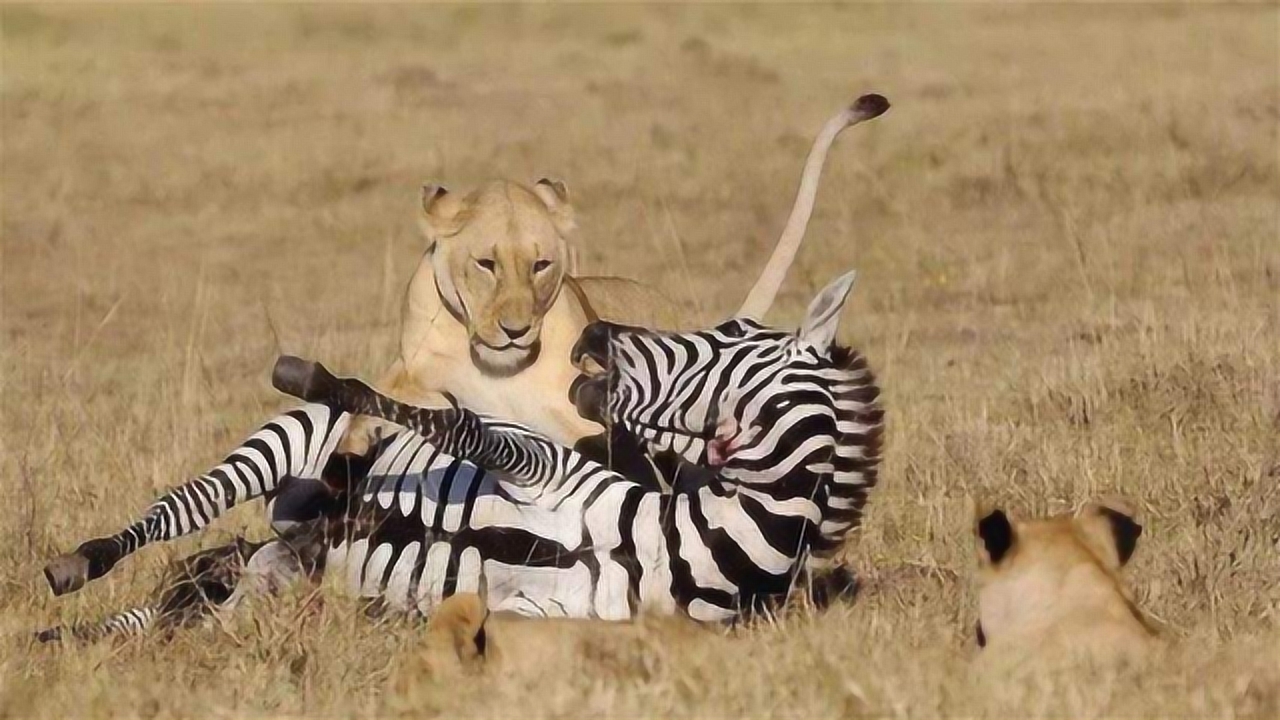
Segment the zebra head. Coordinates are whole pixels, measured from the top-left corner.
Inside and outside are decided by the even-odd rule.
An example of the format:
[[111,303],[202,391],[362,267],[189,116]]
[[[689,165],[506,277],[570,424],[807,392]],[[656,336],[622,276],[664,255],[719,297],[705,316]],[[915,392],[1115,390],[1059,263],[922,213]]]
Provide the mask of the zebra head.
[[569,394],[581,415],[607,426],[618,426],[645,440],[654,451],[674,451],[690,463],[714,467],[723,477],[759,488],[771,486],[791,497],[803,496],[819,506],[818,532],[810,547],[818,557],[833,553],[859,519],[869,491],[876,483],[883,422],[876,383],[863,355],[834,342],[840,314],[852,288],[854,272],[835,279],[812,300],[800,328],[793,332],[769,327],[740,316],[703,331],[682,333],[660,332],[602,322],[587,326],[573,350],[573,364],[583,368],[588,359],[604,370],[575,379]]
[[573,351],[573,362],[581,366],[588,357],[605,371],[578,377],[569,394],[583,416],[603,424],[620,424],[662,449],[675,449],[692,462],[720,466],[778,454],[782,430],[794,451],[807,448],[810,453],[833,449],[838,440],[838,401],[850,382],[875,388],[860,356],[834,343],[839,314],[852,288],[854,272],[834,280],[812,300],[800,329],[790,332],[772,328],[748,318],[735,317],[707,330],[685,333],[659,332],[598,321],[586,327]]

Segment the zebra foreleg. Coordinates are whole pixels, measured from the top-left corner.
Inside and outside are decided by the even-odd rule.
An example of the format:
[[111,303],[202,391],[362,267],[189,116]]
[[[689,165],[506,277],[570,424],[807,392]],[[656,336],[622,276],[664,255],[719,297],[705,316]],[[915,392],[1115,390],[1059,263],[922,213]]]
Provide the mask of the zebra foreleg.
[[132,551],[125,550],[117,535],[111,537],[94,539],[81,544],[75,551],[58,556],[46,565],[43,572],[55,597],[80,590],[88,581],[104,576],[125,555]]
[[265,496],[273,495],[285,478],[320,479],[351,417],[318,403],[294,409],[268,422],[210,471],[168,492],[153,503],[142,518],[115,534],[86,541],[70,553],[57,557],[45,567],[45,576],[54,594],[61,595],[78,590],[88,582],[103,576],[121,560],[147,544],[166,541],[200,530],[234,506]]

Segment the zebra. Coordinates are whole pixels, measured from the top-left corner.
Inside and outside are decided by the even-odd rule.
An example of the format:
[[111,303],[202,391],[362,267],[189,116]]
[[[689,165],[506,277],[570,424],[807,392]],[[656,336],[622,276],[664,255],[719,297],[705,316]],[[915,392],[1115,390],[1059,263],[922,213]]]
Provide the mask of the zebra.
[[[290,362],[282,363],[278,386],[358,412],[383,416],[423,434],[398,433],[382,445],[344,513],[345,532],[330,538],[325,572],[346,572],[349,591],[427,610],[441,598],[486,584],[491,605],[521,613],[623,619],[643,608],[683,612],[702,620],[728,620],[763,599],[785,595],[809,550],[824,551],[833,536],[855,523],[876,476],[883,414],[877,403],[878,390],[862,356],[833,343],[835,326],[854,279],[850,273],[818,294],[799,333],[786,333],[740,318],[700,333],[658,333],[602,323],[590,325],[575,348],[574,360],[590,357],[609,369],[602,375],[580,378],[571,392],[579,408],[609,428],[606,463],[591,458],[590,448],[567,449],[515,424],[483,419],[462,409],[425,410],[396,405],[356,381],[338,381],[314,366],[303,375],[329,394],[303,383],[288,381]],[[328,443],[318,432],[310,443],[279,443],[307,454],[300,473],[334,465],[308,450]],[[626,448],[639,448],[632,428],[654,452],[640,463]],[[303,408],[308,417],[325,418],[322,404]],[[653,361],[655,350],[668,360],[664,367]],[[710,465],[691,464],[689,454]],[[295,465],[279,460],[276,470]]]

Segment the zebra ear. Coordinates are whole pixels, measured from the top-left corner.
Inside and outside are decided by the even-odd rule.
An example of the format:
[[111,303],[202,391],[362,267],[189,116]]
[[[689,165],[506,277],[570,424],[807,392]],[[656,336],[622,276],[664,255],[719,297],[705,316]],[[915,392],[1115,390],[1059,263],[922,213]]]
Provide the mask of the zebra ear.
[[833,281],[820,292],[809,305],[805,318],[798,333],[798,338],[822,352],[828,351],[834,340],[839,323],[840,313],[851,291],[856,275],[856,271],[851,271]]

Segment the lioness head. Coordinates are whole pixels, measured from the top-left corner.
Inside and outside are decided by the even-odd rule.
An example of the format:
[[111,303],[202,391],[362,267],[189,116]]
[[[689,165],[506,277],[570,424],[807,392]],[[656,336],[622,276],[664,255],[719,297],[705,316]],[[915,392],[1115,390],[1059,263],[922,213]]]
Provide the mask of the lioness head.
[[1023,661],[1027,654],[1086,655],[1106,660],[1141,649],[1152,634],[1122,585],[1118,573],[1132,556],[1142,530],[1125,502],[1090,502],[1074,513],[1042,519],[1014,521],[1001,509],[979,511],[976,524],[980,557],[978,642],[992,652],[1007,653]]
[[465,196],[454,195],[438,185],[423,187],[421,224],[429,243],[429,254],[441,298],[451,313],[467,328],[472,359],[483,372],[503,377],[522,371],[538,358],[543,317],[557,298],[569,260],[568,234],[574,229],[574,215],[564,184],[543,178],[530,188],[508,181],[491,181]]

